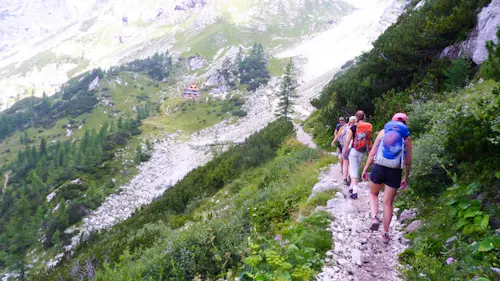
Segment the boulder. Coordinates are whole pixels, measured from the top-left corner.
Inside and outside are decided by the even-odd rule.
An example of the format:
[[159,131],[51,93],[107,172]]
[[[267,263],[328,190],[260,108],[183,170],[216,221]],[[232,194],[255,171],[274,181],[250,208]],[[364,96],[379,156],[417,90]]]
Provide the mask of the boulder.
[[322,181],[315,184],[312,190],[312,194],[316,194],[322,192],[330,190],[333,190],[338,188],[338,186],[332,181],[324,180],[326,181]]
[[339,191],[337,193],[336,191],[335,197],[339,199],[345,199],[344,195]]
[[405,221],[414,219],[417,213],[412,210],[404,210],[401,214],[399,218],[400,221],[403,222]]
[[422,225],[423,224],[421,220],[416,220],[411,223],[411,224],[407,226],[406,230],[409,232],[413,232],[419,229]]

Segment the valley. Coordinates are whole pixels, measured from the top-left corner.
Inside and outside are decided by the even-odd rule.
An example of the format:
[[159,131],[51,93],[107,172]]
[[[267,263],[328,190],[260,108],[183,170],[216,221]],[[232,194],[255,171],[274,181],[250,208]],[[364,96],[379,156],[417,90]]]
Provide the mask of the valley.
[[[423,123],[429,121],[422,111],[437,112],[433,106],[451,107],[454,101],[481,107],[481,97],[495,97],[496,81],[462,78],[473,86],[450,82],[457,59],[431,54],[432,63],[412,64],[420,57],[414,53],[429,51],[425,42],[411,50],[408,37],[394,41],[403,28],[410,34],[415,18],[434,8],[452,12],[451,6],[438,0],[417,5],[417,1],[387,0],[299,0],[211,1],[109,0],[68,5],[64,0],[53,12],[67,14],[65,26],[51,26],[50,18],[37,21],[43,32],[14,29],[12,23],[23,23],[32,12],[27,4],[0,13],[5,41],[0,47],[0,151],[0,184],[5,185],[0,205],[0,276],[5,280],[119,280],[173,280],[240,276],[245,280],[310,280],[322,267],[325,252],[332,248],[330,233],[325,230],[336,213],[314,212],[342,189],[308,195],[319,174],[336,161],[328,152],[333,123],[343,111],[347,114],[360,107],[368,111],[377,126],[394,110],[414,111]],[[428,43],[441,51],[472,29],[471,21],[461,20],[448,25],[427,25],[430,34],[450,34],[454,38]],[[291,119],[279,117],[287,63],[293,62],[295,90]],[[494,26],[495,17],[487,17],[478,15],[484,29],[470,34],[482,34],[452,47],[469,46],[471,40],[485,41],[483,30]],[[467,8],[485,5],[463,0],[459,5],[464,18],[477,16]],[[444,141],[429,140],[417,126],[418,148]],[[480,76],[479,65],[469,65],[466,72]],[[412,207],[410,196],[406,192],[400,206]],[[443,162],[453,167],[457,160],[440,156]],[[427,123],[432,138],[439,125]],[[445,103],[440,95],[445,89],[452,92]],[[416,163],[418,172],[424,171],[422,155]],[[449,20],[446,12],[437,19]],[[396,266],[396,257],[390,257],[391,265]],[[341,274],[351,275],[345,266]],[[329,280],[323,268],[322,280]],[[408,267],[403,274],[414,274]],[[439,21],[429,15],[428,22]]]

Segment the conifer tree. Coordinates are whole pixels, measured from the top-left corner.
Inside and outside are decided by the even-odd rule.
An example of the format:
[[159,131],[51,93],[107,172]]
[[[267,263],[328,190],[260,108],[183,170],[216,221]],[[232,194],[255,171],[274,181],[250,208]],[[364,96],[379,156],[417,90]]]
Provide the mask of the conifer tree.
[[289,115],[293,113],[293,104],[294,100],[297,96],[296,90],[297,86],[296,75],[292,59],[291,58],[286,66],[283,80],[281,84],[279,93],[278,93],[280,101],[279,102],[277,111],[277,115],[285,117],[287,119],[289,119]]
[[59,249],[61,245],[60,232],[61,231],[57,230],[53,233],[52,238],[52,242],[55,248],[58,249]]
[[[486,45],[486,47],[488,50],[488,57],[487,61],[485,61],[483,68],[483,72],[486,78],[492,79],[496,81],[500,81],[500,47],[492,41],[488,41]],[[497,37],[500,41],[500,28],[499,27],[497,33]]]

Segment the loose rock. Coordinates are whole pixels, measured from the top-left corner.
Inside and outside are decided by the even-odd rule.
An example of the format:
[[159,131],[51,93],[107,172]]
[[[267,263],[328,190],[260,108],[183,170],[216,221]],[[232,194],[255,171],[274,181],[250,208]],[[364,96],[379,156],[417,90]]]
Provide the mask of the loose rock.
[[420,220],[415,220],[417,221],[413,221],[411,224],[407,226],[406,230],[409,232],[413,232],[419,229],[422,225],[422,221]]

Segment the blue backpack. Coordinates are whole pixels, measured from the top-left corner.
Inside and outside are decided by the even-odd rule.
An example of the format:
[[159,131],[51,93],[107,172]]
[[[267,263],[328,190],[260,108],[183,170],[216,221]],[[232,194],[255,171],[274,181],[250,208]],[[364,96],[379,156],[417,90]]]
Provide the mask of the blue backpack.
[[391,168],[403,168],[405,152],[405,146],[406,140],[410,135],[408,127],[404,123],[397,121],[389,121],[384,127],[384,135],[381,140],[376,154],[375,160],[376,164],[386,167]]

